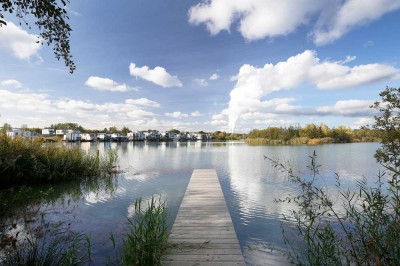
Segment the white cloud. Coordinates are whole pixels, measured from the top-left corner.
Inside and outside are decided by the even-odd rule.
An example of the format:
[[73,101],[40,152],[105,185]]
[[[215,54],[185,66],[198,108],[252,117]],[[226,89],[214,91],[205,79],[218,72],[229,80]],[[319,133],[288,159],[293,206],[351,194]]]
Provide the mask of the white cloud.
[[204,115],[202,114],[198,111],[194,111],[196,112],[192,112],[190,115],[190,116],[195,117],[200,117]]
[[197,85],[205,87],[206,86],[208,86],[208,82],[204,79],[194,79],[194,81]]
[[222,125],[226,125],[229,123],[225,120],[212,120],[211,123],[211,125],[218,126]]
[[13,55],[20,59],[28,59],[32,56],[37,55],[38,57],[38,52],[42,45],[37,42],[41,40],[37,35],[30,34],[13,23],[11,22],[7,22],[7,25],[0,27],[0,48],[5,49],[11,51]]
[[205,24],[208,30],[213,36],[224,30],[229,31],[232,24],[239,19],[239,23],[238,30],[246,40],[253,40],[289,34],[302,24],[307,23],[309,17],[321,8],[321,1],[315,0],[302,0],[298,1],[284,0],[277,1],[273,0],[212,0],[208,1],[203,1],[195,6],[191,7],[189,11],[189,22],[194,25]]
[[209,80],[215,80],[219,79],[219,75],[216,73],[212,74],[209,78]]
[[133,88],[132,88],[125,84],[120,84],[108,78],[103,78],[94,76],[90,76],[86,82],[85,81],[85,85],[86,85],[97,90],[104,91],[121,92],[125,92],[131,90],[138,90]]
[[354,120],[354,125],[357,127],[365,126],[374,124],[375,120],[372,118],[360,118],[355,121]]
[[335,102],[335,105],[331,106],[325,106],[317,108],[316,110],[318,114],[330,115],[353,116],[366,116],[371,115],[375,112],[370,107],[373,103],[373,101],[363,100],[343,100]]
[[22,83],[17,80],[11,79],[9,80],[3,80],[0,84],[5,87],[21,88],[22,87]]
[[127,99],[125,102],[125,103],[135,105],[150,107],[156,108],[160,107],[160,104],[157,102],[150,100],[146,98],[141,98],[137,99]]
[[185,118],[189,117],[189,115],[184,113],[182,113],[178,111],[170,113],[165,113],[166,116],[174,118]]
[[267,64],[259,68],[246,64],[241,67],[237,76],[237,81],[234,89],[230,92],[229,113],[229,122],[230,130],[234,129],[237,119],[244,113],[251,111],[255,111],[269,105],[275,106],[275,110],[282,111],[297,108],[288,104],[293,100],[286,99],[285,102],[281,102],[279,107],[270,101],[261,101],[262,97],[276,91],[295,88],[305,83],[311,84],[319,89],[340,89],[370,84],[377,81],[398,78],[400,70],[388,65],[378,64],[370,64],[351,67],[345,65],[340,62],[328,61],[321,62],[314,51],[307,50],[302,53],[275,64]]
[[238,23],[238,30],[246,40],[254,40],[285,35],[289,34],[293,32],[302,25],[307,25],[311,22],[315,22],[314,29],[310,34],[314,38],[314,42],[318,45],[329,43],[339,38],[355,27],[378,19],[385,14],[400,8],[400,2],[397,0],[377,0],[365,2],[365,0],[328,1],[310,0],[300,0],[296,1],[288,0],[249,0],[245,1],[241,0],[203,0],[198,4],[190,8],[188,13],[189,21],[192,25],[199,25],[204,24],[211,35],[215,35],[224,30],[230,31],[231,25]]
[[[7,110],[12,112],[12,111],[16,112],[20,111],[27,112],[35,112],[44,113],[48,114],[52,112],[52,103],[48,95],[44,94],[34,93],[26,93],[12,92],[8,90],[0,90],[0,106],[2,110],[2,113]],[[5,118],[8,116],[2,114],[3,118]]]
[[133,76],[139,77],[143,79],[154,83],[160,86],[165,87],[182,87],[182,82],[177,78],[179,77],[170,75],[165,69],[165,68],[158,66],[151,70],[148,66],[138,67],[133,63],[131,63],[129,67],[130,73]]
[[376,0],[367,2],[364,0],[348,0],[343,3],[331,17],[320,17],[320,19],[313,34],[315,44],[322,45],[333,42],[348,32],[353,28],[378,19],[385,14],[400,8],[400,1],[396,0]]

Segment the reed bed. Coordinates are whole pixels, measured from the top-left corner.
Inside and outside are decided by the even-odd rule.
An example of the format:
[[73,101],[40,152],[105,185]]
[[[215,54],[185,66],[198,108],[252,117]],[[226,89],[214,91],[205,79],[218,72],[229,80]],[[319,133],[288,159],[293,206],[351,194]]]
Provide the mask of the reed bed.
[[6,187],[16,185],[29,185],[53,182],[59,182],[83,179],[112,173],[117,159],[115,152],[111,150],[104,155],[99,155],[98,151],[96,152],[86,152],[78,148],[70,148],[55,144],[46,144],[39,140],[10,139],[4,135],[0,137],[0,187]]

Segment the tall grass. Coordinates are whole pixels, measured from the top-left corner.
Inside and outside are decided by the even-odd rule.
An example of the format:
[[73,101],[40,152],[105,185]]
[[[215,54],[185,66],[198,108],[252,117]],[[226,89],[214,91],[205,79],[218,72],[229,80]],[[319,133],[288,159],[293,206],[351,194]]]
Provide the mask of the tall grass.
[[288,249],[287,255],[294,264],[301,265],[400,265],[400,218],[398,197],[400,188],[397,184],[383,182],[387,178],[384,173],[379,173],[377,182],[374,187],[370,187],[363,181],[358,181],[356,191],[342,187],[339,175],[336,175],[336,191],[330,191],[325,187],[320,185],[321,177],[319,173],[320,166],[317,162],[317,157],[315,153],[310,157],[311,162],[308,168],[311,174],[306,178],[301,178],[279,162],[266,157],[279,169],[286,172],[294,183],[298,184],[301,192],[298,196],[289,196],[283,199],[277,200],[277,202],[290,204],[291,208],[290,216],[284,216],[286,223],[282,225],[284,239]]
[[135,201],[135,216],[133,220],[131,219],[128,220],[130,230],[123,240],[123,252],[122,261],[124,265],[160,265],[161,255],[166,249],[168,237],[167,215],[167,210],[164,202],[159,199],[152,197],[147,206],[143,207],[141,199]]
[[48,240],[49,235],[38,237],[28,237],[21,243],[16,244],[5,253],[4,258],[0,261],[1,265],[8,266],[16,266],[14,265],[27,266],[74,265],[81,265],[86,262],[91,261],[87,251],[91,241],[83,234],[70,234],[59,231],[56,236],[53,236]]
[[74,180],[109,174],[113,172],[113,167],[118,159],[115,152],[110,150],[107,154],[100,156],[98,152],[88,153],[78,148],[70,148],[53,144],[45,144],[40,140],[25,140],[18,138],[12,139],[2,135],[0,138],[0,187],[5,187],[13,185],[33,184]]

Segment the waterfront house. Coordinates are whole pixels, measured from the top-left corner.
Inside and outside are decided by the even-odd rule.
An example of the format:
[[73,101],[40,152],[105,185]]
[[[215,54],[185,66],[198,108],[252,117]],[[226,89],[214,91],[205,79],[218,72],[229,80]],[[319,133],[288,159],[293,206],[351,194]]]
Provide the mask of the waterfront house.
[[94,133],[82,133],[81,136],[81,141],[92,142],[96,141],[97,139],[97,135]]
[[54,129],[46,128],[44,129],[42,129],[42,135],[45,136],[54,136],[56,132]]
[[173,141],[177,141],[178,139],[178,135],[176,133],[170,132],[169,133],[169,139]]
[[135,133],[133,132],[128,132],[127,135],[127,139],[130,141],[134,141],[135,139]]
[[76,132],[72,131],[70,133],[69,129],[67,133],[66,131],[66,133],[63,137],[63,141],[72,142],[80,141],[81,140],[81,136],[80,132]]
[[137,131],[139,132],[136,132],[134,137],[135,141],[144,141],[145,139],[145,134],[143,132]]
[[97,136],[97,141],[105,142],[107,141],[111,141],[111,134],[107,133],[98,133]]
[[120,133],[112,133],[111,136],[111,140],[114,141],[118,142],[121,141],[122,136],[121,135]]
[[31,139],[37,136],[37,134],[38,133],[29,131],[22,129],[16,128],[12,128],[12,129],[6,132],[6,135],[11,138],[14,139],[17,137],[19,137],[23,139]]
[[69,132],[67,131],[69,130],[56,130],[56,133],[54,134],[59,135],[64,135]]

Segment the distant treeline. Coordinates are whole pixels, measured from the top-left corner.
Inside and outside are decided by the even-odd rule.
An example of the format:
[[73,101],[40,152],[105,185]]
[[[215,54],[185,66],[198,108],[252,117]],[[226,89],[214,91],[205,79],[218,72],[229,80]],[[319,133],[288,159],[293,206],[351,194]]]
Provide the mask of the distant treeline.
[[312,144],[335,143],[364,142],[375,142],[380,140],[378,131],[366,128],[356,129],[352,129],[348,127],[342,126],[331,128],[324,124],[317,125],[315,124],[309,124],[304,127],[297,126],[281,127],[269,127],[265,129],[253,129],[248,135],[246,141],[249,144],[290,144],[294,145],[299,144]]

